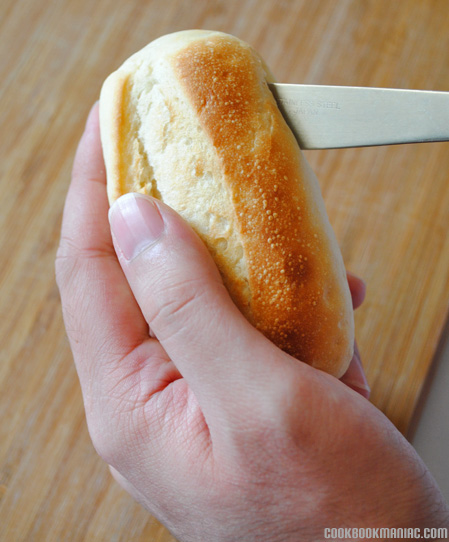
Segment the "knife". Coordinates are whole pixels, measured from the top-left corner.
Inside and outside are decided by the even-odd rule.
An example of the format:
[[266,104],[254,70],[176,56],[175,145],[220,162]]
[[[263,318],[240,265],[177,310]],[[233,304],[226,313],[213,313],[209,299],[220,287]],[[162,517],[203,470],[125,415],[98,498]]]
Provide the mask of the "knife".
[[325,149],[445,141],[449,141],[449,92],[410,90],[362,87],[310,85],[268,83],[269,87],[277,102],[278,106],[302,149]]

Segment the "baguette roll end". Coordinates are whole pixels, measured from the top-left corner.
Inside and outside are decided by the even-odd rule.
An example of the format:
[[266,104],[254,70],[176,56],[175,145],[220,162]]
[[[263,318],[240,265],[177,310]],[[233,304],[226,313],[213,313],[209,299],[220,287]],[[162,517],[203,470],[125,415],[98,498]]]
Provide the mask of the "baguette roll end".
[[354,328],[352,303],[341,254],[327,216],[317,180],[302,154],[267,85],[273,78],[264,62],[251,47],[232,36],[210,31],[184,31],[159,38],[131,57],[105,81],[100,98],[100,121],[108,184],[108,196],[111,203],[126,191],[142,192],[161,199],[187,220],[204,242],[213,256],[233,300],[250,322],[282,349],[298,359],[338,377],[346,371],[353,354]]

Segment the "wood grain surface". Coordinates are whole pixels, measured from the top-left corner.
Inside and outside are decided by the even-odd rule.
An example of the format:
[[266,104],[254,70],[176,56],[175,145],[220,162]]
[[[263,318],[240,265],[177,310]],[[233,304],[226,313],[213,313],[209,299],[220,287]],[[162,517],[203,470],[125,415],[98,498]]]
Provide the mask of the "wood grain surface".
[[[173,541],[171,535],[118,487],[89,442],[81,395],[61,317],[60,302],[54,278],[54,264],[62,213],[75,149],[91,104],[97,99],[103,79],[133,52],[164,33],[190,28],[216,29],[237,35],[260,51],[281,82],[395,87],[449,91],[449,12],[447,0],[259,0],[163,0],[127,0],[123,2],[108,0],[0,0],[0,199],[1,292],[0,315],[0,539],[5,542],[34,541]],[[307,155],[320,180],[330,218],[340,242],[347,267],[367,280],[367,302],[356,313],[356,331],[372,392],[372,401],[406,434],[447,316],[449,296],[449,143],[329,151],[309,151]]]

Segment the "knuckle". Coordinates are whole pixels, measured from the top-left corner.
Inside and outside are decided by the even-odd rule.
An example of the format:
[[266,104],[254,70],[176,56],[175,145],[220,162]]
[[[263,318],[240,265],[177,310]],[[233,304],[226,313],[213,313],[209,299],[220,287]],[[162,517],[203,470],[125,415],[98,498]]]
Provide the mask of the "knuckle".
[[114,438],[111,438],[110,432],[106,430],[105,425],[98,420],[92,421],[92,420],[88,423],[89,429],[89,434],[94,448],[99,457],[108,464],[113,466],[117,465],[119,461],[117,445]]
[[140,420],[139,412],[134,410],[131,405],[123,401],[114,401],[109,398],[98,401],[94,411],[87,417],[90,437],[93,445],[98,455],[108,464],[117,467],[123,464],[128,457],[133,457],[133,452],[140,433],[142,430]]
[[[203,296],[203,293],[196,288],[192,289],[188,289],[188,285],[183,285],[179,288],[178,286],[174,291],[167,295],[165,303],[160,308],[158,314],[159,316],[164,317],[182,316],[186,312],[190,312],[195,305],[199,302]],[[181,295],[176,295],[178,293]]]
[[74,284],[85,283],[88,279],[90,275],[97,276],[98,273],[92,272],[98,263],[111,257],[116,258],[114,249],[108,244],[96,246],[90,245],[83,246],[71,237],[67,236],[61,236],[55,259],[55,276],[57,285],[61,292],[72,290]]
[[245,417],[240,418],[233,429],[232,436],[232,446],[243,469],[250,473],[259,472],[268,474],[268,466],[282,460],[295,455],[309,448],[314,432],[308,420],[315,417],[309,410],[313,407],[309,383],[295,370],[277,375],[272,375],[269,388],[260,394],[260,399],[254,397],[250,404],[244,406]]
[[[110,367],[105,367],[100,377],[95,378],[95,382],[88,395],[92,399],[85,403],[90,435],[94,446],[97,452],[108,464],[116,466],[135,454],[136,449],[147,441],[149,422],[146,410],[146,405],[148,401],[148,386],[141,373],[141,365],[145,364],[146,356],[140,357],[139,352],[135,349],[125,356],[132,359],[116,358]],[[122,364],[119,359],[125,360]]]
[[61,237],[56,255],[56,261],[61,263],[83,260],[87,260],[105,257],[115,256],[115,252],[112,246],[109,242],[101,242],[95,244],[85,243],[84,242],[80,243],[71,237],[62,235]]
[[187,318],[191,318],[197,311],[204,310],[207,300],[207,290],[205,287],[204,282],[198,279],[186,279],[179,282],[173,282],[159,288],[157,295],[157,302],[153,306],[153,311],[149,316],[148,324],[156,329],[158,328],[160,323],[173,322],[175,318],[177,322],[182,322]]
[[81,249],[71,237],[62,236],[58,247],[55,259],[55,274],[57,283],[60,288],[62,287],[73,278],[84,259],[89,258],[89,250],[87,253]]
[[61,237],[58,248],[56,253],[55,262],[55,274],[57,283],[60,288],[67,278],[72,272],[75,258],[73,258],[71,247],[72,242],[69,238],[65,238]]

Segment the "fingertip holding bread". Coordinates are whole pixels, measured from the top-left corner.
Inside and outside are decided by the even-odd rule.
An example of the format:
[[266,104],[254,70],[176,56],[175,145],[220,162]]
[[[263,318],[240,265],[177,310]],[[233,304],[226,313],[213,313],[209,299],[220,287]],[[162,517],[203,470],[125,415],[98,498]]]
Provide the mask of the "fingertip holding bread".
[[274,80],[263,61],[251,47],[233,36],[217,32],[190,30],[163,36],[133,55],[104,82],[100,100],[100,126],[107,176],[108,197],[111,203],[125,192],[142,192],[161,199],[187,220],[207,246],[235,303],[250,322],[282,349],[302,361],[338,377],[346,371],[353,354],[354,334],[353,309],[342,256],[327,216],[318,183],[281,114],[266,82]]

